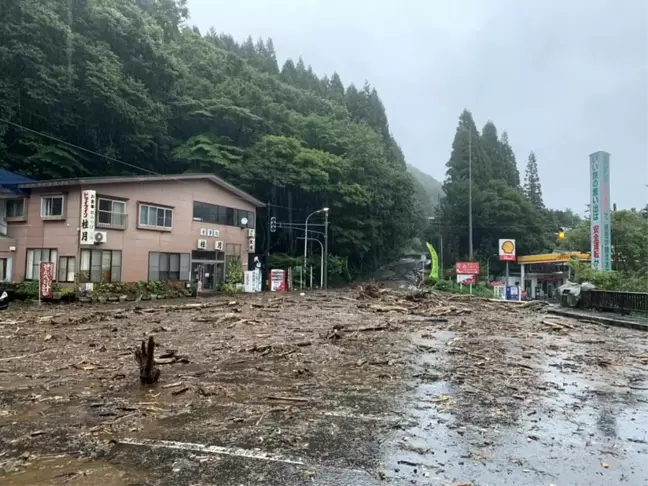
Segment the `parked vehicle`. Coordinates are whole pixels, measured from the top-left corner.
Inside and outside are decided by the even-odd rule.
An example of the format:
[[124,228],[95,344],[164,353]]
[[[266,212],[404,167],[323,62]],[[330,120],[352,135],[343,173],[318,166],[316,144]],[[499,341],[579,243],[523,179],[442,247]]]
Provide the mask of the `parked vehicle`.
[[10,301],[9,295],[6,289],[2,288],[0,288],[0,310],[3,310],[7,308],[9,304],[9,299]]

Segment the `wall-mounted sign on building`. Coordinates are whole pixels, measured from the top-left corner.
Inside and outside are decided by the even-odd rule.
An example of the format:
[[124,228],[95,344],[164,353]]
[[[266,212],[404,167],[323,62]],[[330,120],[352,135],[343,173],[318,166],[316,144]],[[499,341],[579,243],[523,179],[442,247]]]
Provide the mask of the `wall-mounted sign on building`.
[[612,270],[611,257],[611,231],[610,208],[610,154],[602,151],[598,151],[590,155],[591,197],[590,211],[591,227],[591,264],[593,269],[607,271]]
[[94,239],[96,215],[96,191],[92,190],[87,190],[82,192],[81,209],[80,234],[80,245],[94,245]]
[[516,241],[513,239],[499,239],[499,243],[498,247],[499,257],[500,261],[516,261]]
[[206,228],[201,228],[200,231],[200,236],[214,237],[218,238],[220,235],[220,231],[216,229]]

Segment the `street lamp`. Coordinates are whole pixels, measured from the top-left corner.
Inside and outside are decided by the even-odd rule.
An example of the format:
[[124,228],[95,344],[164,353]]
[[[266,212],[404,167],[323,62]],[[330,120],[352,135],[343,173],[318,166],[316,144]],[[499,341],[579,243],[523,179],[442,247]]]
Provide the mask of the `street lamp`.
[[[303,289],[304,279],[304,273],[306,268],[307,258],[307,253],[308,231],[308,222],[310,217],[316,214],[323,212],[325,213],[327,218],[328,223],[328,214],[329,208],[325,207],[315,211],[308,215],[305,222],[305,228],[304,249],[303,262],[301,275],[300,280],[300,288]],[[326,234],[325,236],[325,243],[326,241]]]

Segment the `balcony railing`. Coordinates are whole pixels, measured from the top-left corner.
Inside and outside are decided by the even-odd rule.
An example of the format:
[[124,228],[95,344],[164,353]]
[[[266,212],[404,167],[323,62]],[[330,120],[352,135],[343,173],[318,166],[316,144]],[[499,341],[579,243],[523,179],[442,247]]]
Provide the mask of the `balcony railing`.
[[125,230],[127,227],[127,214],[118,212],[113,212],[102,210],[98,210],[97,217],[96,226],[97,228],[116,229],[120,229]]

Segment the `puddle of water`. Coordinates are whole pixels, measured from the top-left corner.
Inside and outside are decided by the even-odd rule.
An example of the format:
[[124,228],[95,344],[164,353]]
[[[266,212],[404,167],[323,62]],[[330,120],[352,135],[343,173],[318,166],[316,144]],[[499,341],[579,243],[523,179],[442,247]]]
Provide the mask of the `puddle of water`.
[[[393,433],[386,449],[386,468],[389,479],[433,484],[451,482],[524,486],[559,484],[598,486],[613,484],[643,484],[648,476],[648,429],[648,402],[646,392],[639,391],[629,394],[629,388],[614,387],[615,381],[622,382],[623,370],[601,370],[588,367],[569,367],[569,355],[552,357],[550,363],[567,364],[564,368],[551,366],[547,362],[540,369],[539,381],[546,389],[538,389],[536,400],[521,403],[517,421],[512,425],[492,425],[487,428],[479,427],[466,416],[461,424],[457,416],[444,411],[445,395],[449,395],[448,403],[455,399],[452,384],[447,382],[419,383],[405,405],[408,416],[416,420],[416,425]],[[423,343],[432,350],[419,357],[418,364],[424,368],[441,367],[447,357],[442,348],[455,334],[442,330],[431,336],[430,340],[412,339],[417,344]],[[487,408],[498,406],[496,402],[482,404]],[[583,375],[584,370],[593,376]]]
[[[14,463],[18,471],[10,474],[0,471],[0,483],[4,486],[49,486],[55,484],[66,484],[76,486],[95,486],[99,484],[103,486],[125,486],[137,481],[138,476],[119,469],[109,464],[98,461],[85,461],[67,456],[56,456],[54,457],[44,457],[33,460],[18,460]],[[138,479],[143,479],[142,475]]]

